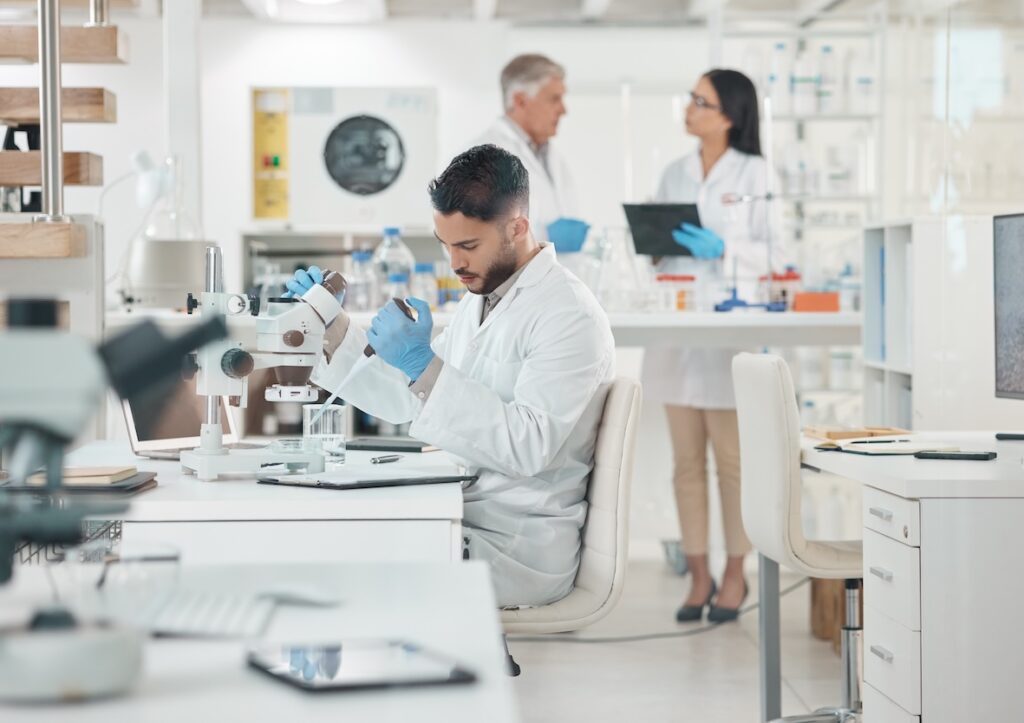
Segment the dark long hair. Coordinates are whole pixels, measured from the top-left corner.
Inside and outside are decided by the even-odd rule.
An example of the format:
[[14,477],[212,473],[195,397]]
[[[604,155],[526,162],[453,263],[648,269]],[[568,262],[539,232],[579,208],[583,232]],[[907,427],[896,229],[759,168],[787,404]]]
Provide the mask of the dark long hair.
[[751,155],[761,155],[758,101],[755,86],[747,76],[735,70],[713,69],[706,73],[705,77],[711,82],[719,98],[722,113],[731,121],[732,125],[728,133],[729,146],[741,152]]

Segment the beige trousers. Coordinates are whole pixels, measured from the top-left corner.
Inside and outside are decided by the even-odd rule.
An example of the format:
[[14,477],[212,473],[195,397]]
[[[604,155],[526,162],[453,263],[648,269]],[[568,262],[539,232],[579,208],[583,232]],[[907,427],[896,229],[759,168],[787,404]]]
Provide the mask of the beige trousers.
[[735,410],[709,410],[673,405],[665,405],[672,442],[674,458],[674,484],[684,551],[686,555],[706,555],[708,550],[708,523],[709,513],[707,461],[707,443],[710,438],[715,457],[721,500],[727,555],[732,556],[744,555],[752,549],[743,527],[741,509],[740,453],[737,414]]

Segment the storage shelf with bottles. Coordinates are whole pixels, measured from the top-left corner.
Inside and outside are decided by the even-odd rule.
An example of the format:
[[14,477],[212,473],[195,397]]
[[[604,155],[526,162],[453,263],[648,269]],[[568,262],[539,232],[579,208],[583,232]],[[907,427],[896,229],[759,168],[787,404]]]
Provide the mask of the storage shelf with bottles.
[[[728,19],[722,34],[722,63],[727,67],[736,67],[748,74],[758,87],[759,95],[772,98],[773,159],[786,228],[795,242],[793,258],[807,277],[830,279],[846,262],[858,268],[861,262],[857,244],[838,249],[836,239],[844,230],[859,235],[864,223],[878,217],[882,209],[885,117],[883,60],[885,56],[885,33],[870,13],[865,13],[863,25],[832,28],[781,27],[776,31],[763,28],[730,27]],[[823,214],[831,216],[828,223],[820,223]],[[856,223],[846,221],[855,213]]]

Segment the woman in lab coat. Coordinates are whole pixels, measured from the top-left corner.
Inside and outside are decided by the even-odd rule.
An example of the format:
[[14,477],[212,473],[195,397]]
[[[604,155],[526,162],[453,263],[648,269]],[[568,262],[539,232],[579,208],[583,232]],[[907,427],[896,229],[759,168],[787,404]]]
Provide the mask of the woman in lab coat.
[[[674,461],[674,481],[683,545],[692,579],[689,595],[676,614],[680,622],[700,620],[707,606],[709,620],[720,622],[733,620],[749,589],[743,575],[743,559],[751,549],[741,519],[739,438],[731,376],[731,360],[737,351],[716,349],[666,349],[647,352],[644,362],[644,387],[647,398],[665,405],[672,441]],[[686,112],[686,131],[700,140],[699,149],[671,164],[663,174],[656,197],[657,202],[697,203],[703,228],[685,224],[673,234],[677,243],[690,251],[694,257],[666,257],[659,262],[659,273],[696,273],[705,278],[737,275],[740,296],[749,300],[755,292],[758,277],[767,273],[769,247],[774,261],[781,257],[775,215],[764,200],[769,170],[761,154],[757,96],[752,82],[743,74],[729,70],[713,70],[702,76],[692,92]],[[714,452],[721,497],[728,561],[719,587],[708,570],[708,514],[707,443],[709,438]]]

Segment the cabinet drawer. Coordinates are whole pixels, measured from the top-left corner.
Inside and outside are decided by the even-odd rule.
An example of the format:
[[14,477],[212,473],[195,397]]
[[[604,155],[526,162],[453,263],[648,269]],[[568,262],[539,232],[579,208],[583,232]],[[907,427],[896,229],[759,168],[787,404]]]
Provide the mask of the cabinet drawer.
[[916,631],[920,631],[920,549],[901,544],[871,530],[865,530],[863,540],[865,602],[906,628]]
[[920,502],[900,498],[866,486],[863,493],[863,518],[865,527],[904,544],[916,547],[920,547]]
[[864,625],[864,680],[912,715],[921,715],[921,673],[920,632],[913,631],[900,625],[872,607],[866,605]]
[[921,723],[921,718],[907,712],[870,685],[865,684],[862,690],[863,708],[863,719],[872,723]]

